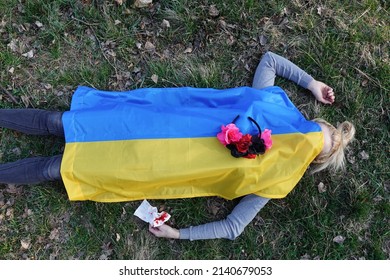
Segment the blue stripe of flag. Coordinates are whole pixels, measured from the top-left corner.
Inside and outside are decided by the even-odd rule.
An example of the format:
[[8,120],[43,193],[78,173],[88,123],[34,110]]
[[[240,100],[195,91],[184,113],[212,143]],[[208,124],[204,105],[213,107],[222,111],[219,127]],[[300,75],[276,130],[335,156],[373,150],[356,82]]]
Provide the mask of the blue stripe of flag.
[[68,142],[87,142],[144,139],[186,138],[207,137],[214,137],[220,132],[221,126],[230,123],[238,114],[240,118],[235,122],[243,133],[255,134],[257,130],[256,126],[247,119],[248,115],[258,122],[262,129],[271,129],[273,134],[282,134],[299,132],[304,133],[320,131],[320,127],[316,123],[306,120],[296,107],[292,103],[283,90],[278,87],[271,87],[260,90],[247,87],[220,90],[216,89],[183,87],[179,88],[146,88],[121,92],[102,91],[82,86],[76,90],[72,99],[71,110],[64,113],[63,118],[66,140]]

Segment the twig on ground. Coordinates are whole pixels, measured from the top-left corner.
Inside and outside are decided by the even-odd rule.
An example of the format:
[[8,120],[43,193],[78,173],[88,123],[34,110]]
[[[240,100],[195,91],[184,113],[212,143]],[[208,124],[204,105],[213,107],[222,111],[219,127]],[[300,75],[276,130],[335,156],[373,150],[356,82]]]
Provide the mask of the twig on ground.
[[386,90],[386,88],[385,88],[375,79],[371,77],[367,74],[365,73],[361,70],[356,67],[354,67],[355,70],[359,72],[359,74],[363,75],[365,77],[369,80],[373,82],[375,84],[380,88]]
[[5,92],[8,97],[10,98],[13,103],[17,104],[19,103],[15,97],[5,88],[0,84],[0,89],[4,92]]

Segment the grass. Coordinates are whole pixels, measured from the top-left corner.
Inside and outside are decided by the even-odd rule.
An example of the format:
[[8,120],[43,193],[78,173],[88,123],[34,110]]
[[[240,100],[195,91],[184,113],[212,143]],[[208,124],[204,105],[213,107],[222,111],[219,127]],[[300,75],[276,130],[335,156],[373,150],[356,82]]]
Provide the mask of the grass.
[[[126,90],[144,87],[167,87],[184,86],[225,88],[251,85],[253,73],[262,54],[269,49],[290,59],[317,78],[333,86],[338,99],[333,106],[319,106],[305,90],[281,79],[277,80],[307,117],[323,117],[335,123],[348,119],[357,126],[357,138],[347,153],[348,163],[346,171],[339,174],[320,173],[314,176],[308,173],[286,199],[271,201],[236,240],[175,241],[156,239],[148,233],[146,225],[132,216],[139,202],[107,204],[88,202],[69,202],[61,182],[30,186],[0,186],[0,259],[302,259],[390,259],[389,208],[390,173],[389,94],[390,65],[389,60],[389,7],[386,1],[373,0],[357,1],[282,1],[155,1],[151,8],[135,9],[129,0],[120,7],[113,1],[91,1],[45,0],[21,1],[3,0],[0,15],[0,84],[17,99],[16,105],[2,89],[0,96],[0,108],[18,108],[29,107],[68,110],[73,90],[80,84],[108,90]],[[165,207],[172,215],[172,224],[178,228],[221,219],[231,211],[236,202],[212,197],[153,201],[154,205]],[[26,136],[3,128],[0,132],[0,162],[6,162],[29,156],[58,154],[64,147],[60,139]],[[208,9],[214,4],[219,12],[219,16],[211,16]],[[320,194],[316,188],[321,181],[328,189]],[[340,245],[332,240],[340,235],[346,238]],[[22,55],[34,49],[34,57],[28,59]],[[144,49],[147,41],[156,47],[152,50]],[[169,21],[170,28],[161,27],[164,19]],[[157,84],[150,78],[154,74],[158,76]]]

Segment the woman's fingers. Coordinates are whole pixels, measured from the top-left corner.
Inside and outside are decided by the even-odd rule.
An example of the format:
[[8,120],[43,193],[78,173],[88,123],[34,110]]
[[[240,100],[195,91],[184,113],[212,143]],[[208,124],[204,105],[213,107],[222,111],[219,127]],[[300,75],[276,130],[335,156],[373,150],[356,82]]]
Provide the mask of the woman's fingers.
[[327,86],[327,87],[324,98],[325,99],[331,103],[333,103],[335,99],[335,95],[333,89]]
[[170,238],[178,239],[180,235],[179,230],[173,228],[165,224],[162,225],[158,227],[154,227],[150,225],[149,226],[149,231],[154,235],[157,237]]

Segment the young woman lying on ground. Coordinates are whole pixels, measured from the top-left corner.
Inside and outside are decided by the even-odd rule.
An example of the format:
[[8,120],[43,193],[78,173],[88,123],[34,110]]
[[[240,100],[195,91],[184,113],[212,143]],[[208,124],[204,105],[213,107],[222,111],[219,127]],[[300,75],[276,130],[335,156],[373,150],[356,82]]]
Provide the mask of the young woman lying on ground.
[[335,97],[332,88],[315,79],[291,62],[271,52],[266,52],[257,68],[252,86],[221,90],[188,88],[151,88],[122,92],[108,92],[80,86],[73,97],[70,111],[59,112],[31,109],[0,109],[0,127],[7,128],[34,135],[54,135],[65,138],[66,144],[64,154],[50,157],[34,157],[0,165],[0,183],[34,184],[46,181],[63,180],[70,200],[91,200],[101,202],[116,202],[147,199],[169,199],[205,196],[218,196],[228,199],[243,197],[226,219],[181,229],[175,229],[165,224],[158,227],[149,227],[150,232],[159,237],[196,240],[218,238],[235,239],[271,198],[283,198],[295,187],[311,163],[316,164],[314,172],[329,168],[336,170],[344,167],[344,149],[354,136],[355,130],[353,125],[347,121],[342,123],[336,128],[322,119],[306,120],[288,98],[284,91],[274,85],[276,75],[286,78],[311,91],[317,100],[326,104],[333,104]]

